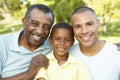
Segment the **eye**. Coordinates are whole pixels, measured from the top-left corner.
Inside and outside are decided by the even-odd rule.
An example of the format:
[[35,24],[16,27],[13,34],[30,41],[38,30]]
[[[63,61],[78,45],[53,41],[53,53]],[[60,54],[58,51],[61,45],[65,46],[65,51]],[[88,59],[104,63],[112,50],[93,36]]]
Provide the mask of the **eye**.
[[95,23],[91,22],[86,24],[89,26],[95,25],[93,24]]
[[79,28],[81,26],[79,25],[73,25],[73,28]]
[[61,39],[58,37],[53,37],[53,39],[58,41],[59,40]]
[[69,42],[73,39],[69,38],[66,38],[65,41],[67,42]]
[[49,30],[50,29],[50,25],[45,25],[43,26],[44,30]]
[[32,22],[32,26],[36,27],[40,25],[39,24],[35,22]]

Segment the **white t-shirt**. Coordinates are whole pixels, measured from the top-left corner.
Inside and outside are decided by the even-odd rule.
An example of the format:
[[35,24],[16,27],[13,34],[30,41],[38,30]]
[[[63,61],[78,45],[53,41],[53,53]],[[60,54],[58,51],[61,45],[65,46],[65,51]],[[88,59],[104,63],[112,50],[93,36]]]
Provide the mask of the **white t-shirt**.
[[105,46],[103,48],[100,52],[93,56],[87,56],[83,54],[80,50],[79,45],[78,43],[74,45],[72,49],[71,50],[71,54],[76,57],[80,60],[84,62],[88,68],[88,69],[90,72],[93,79],[94,80],[120,80],[120,51],[118,51],[116,46],[107,42],[106,42]]

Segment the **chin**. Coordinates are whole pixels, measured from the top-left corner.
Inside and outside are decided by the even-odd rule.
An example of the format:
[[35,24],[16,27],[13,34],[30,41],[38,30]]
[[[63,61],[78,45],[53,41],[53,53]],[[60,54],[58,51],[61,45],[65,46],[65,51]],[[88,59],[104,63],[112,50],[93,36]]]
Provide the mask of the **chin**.
[[91,47],[91,44],[86,42],[82,43],[83,42],[80,42],[80,46],[86,47],[87,48]]

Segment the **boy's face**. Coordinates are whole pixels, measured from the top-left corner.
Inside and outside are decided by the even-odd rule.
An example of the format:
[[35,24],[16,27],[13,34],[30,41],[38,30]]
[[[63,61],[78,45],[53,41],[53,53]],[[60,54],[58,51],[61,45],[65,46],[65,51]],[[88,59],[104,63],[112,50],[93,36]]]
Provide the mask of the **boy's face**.
[[62,28],[58,28],[54,30],[52,37],[50,37],[50,43],[51,43],[53,47],[54,55],[61,56],[68,55],[68,52],[74,41],[75,40],[71,38],[73,37],[70,35],[72,35],[70,31],[67,29]]

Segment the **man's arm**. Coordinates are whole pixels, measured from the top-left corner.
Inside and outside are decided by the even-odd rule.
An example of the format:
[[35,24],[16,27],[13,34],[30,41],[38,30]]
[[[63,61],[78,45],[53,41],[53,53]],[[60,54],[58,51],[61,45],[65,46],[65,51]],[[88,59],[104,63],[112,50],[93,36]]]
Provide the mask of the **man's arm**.
[[0,80],[30,80],[34,78],[38,71],[40,67],[44,67],[47,68],[48,66],[48,61],[47,57],[41,54],[38,55],[32,58],[29,68],[26,72],[19,74],[17,74],[17,75],[6,78],[0,78]]

